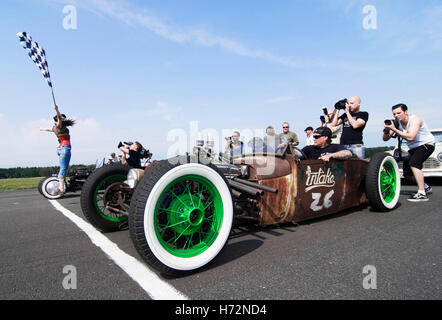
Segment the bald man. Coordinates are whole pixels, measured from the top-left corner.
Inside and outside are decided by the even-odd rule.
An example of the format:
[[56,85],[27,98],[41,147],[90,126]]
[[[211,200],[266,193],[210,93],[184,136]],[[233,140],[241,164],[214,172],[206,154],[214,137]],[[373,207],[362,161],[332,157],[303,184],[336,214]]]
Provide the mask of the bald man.
[[360,111],[361,99],[359,96],[350,97],[345,105],[345,113],[338,117],[339,112],[336,112],[332,122],[326,126],[330,128],[343,124],[342,133],[340,143],[343,145],[354,154],[360,158],[365,158],[365,148],[363,142],[363,131],[370,115],[366,112]]

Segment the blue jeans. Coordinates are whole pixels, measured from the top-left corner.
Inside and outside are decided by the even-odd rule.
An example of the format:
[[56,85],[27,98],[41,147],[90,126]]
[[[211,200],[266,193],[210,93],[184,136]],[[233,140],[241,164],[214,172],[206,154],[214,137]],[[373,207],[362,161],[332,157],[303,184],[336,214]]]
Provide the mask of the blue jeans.
[[366,149],[364,145],[362,144],[354,144],[350,145],[344,145],[345,148],[349,150],[355,155],[359,158],[364,159],[365,157],[365,149]]
[[63,145],[65,146],[61,146],[57,147],[57,154],[59,157],[60,166],[60,170],[58,174],[58,178],[65,178],[67,173],[67,171],[71,157],[71,146]]

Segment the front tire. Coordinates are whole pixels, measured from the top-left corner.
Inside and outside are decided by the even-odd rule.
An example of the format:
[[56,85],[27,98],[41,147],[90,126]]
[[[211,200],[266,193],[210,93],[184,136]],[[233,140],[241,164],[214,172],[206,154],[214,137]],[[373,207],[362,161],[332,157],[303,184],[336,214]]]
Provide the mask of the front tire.
[[164,274],[175,275],[196,270],[206,265],[216,257],[226,244],[232,227],[233,217],[233,204],[230,189],[225,179],[214,166],[208,166],[196,163],[191,163],[180,165],[172,165],[167,161],[163,161],[151,169],[148,175],[144,176],[134,194],[129,216],[130,233],[134,245],[139,253],[147,263]]
[[84,215],[87,219],[94,227],[103,232],[111,232],[120,230],[120,226],[127,220],[127,215],[110,210],[106,207],[110,203],[118,203],[119,199],[123,199],[125,203],[129,203],[130,199],[130,195],[121,191],[119,187],[122,185],[127,178],[127,174],[131,167],[119,163],[115,163],[101,167],[93,172],[86,181],[83,186],[80,199],[81,207]]
[[399,169],[398,165],[394,157],[387,153],[377,153],[372,157],[368,166],[366,180],[366,194],[371,206],[374,210],[383,212],[391,210],[395,208],[398,202],[400,194],[401,184]]

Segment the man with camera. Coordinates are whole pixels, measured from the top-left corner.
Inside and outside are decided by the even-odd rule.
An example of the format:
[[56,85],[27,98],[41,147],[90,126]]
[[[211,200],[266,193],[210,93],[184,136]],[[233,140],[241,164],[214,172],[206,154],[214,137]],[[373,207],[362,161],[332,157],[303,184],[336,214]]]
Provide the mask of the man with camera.
[[[119,150],[123,152],[125,156],[121,157],[121,162],[122,164],[126,164],[134,168],[141,168],[141,160],[143,157],[142,153],[141,155],[142,145],[137,141],[133,142],[135,143],[127,143],[123,144],[121,141],[118,146]],[[126,155],[128,155],[127,159]]]
[[340,140],[342,132],[342,128],[343,126],[342,124],[335,127],[331,125],[335,114],[336,113],[340,111],[336,109],[330,111],[325,107],[323,107],[323,113],[325,114],[320,117],[321,122],[321,126],[326,126],[331,130],[333,135],[331,143],[334,144],[340,144]]
[[244,152],[244,146],[243,142],[239,140],[240,138],[240,134],[238,131],[234,131],[232,136],[230,137],[226,137],[227,145],[226,144],[225,154],[230,156],[231,157],[245,153]]
[[409,158],[405,159],[403,167],[404,176],[408,178],[413,177],[418,186],[418,192],[412,195],[408,200],[414,202],[429,201],[427,194],[431,192],[431,187],[425,184],[423,172],[422,173],[423,164],[433,152],[435,148],[435,139],[428,127],[422,118],[416,115],[409,115],[408,108],[405,104],[398,104],[392,107],[393,116],[397,122],[396,127],[392,120],[386,120],[384,123],[383,140],[388,141],[393,135],[397,135],[398,138],[405,139],[409,148]]
[[354,154],[360,158],[365,158],[365,148],[363,144],[363,132],[369,117],[368,112],[360,111],[361,98],[356,96],[351,97],[351,98],[338,101],[335,105],[335,109],[340,110],[345,110],[345,113],[338,117],[339,112],[335,113],[332,123],[329,124],[328,127],[336,127],[343,123],[342,133],[340,143],[350,150]]

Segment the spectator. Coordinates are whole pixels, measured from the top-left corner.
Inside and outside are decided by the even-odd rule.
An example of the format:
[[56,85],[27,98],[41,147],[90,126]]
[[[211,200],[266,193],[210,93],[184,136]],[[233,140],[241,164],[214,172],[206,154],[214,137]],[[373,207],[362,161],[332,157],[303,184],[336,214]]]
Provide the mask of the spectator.
[[435,148],[435,139],[428,127],[422,118],[416,115],[409,115],[408,108],[405,104],[399,104],[392,107],[393,116],[399,123],[399,128],[396,128],[394,124],[388,125],[384,124],[384,129],[383,140],[388,141],[394,133],[399,137],[406,140],[409,151],[410,158],[404,161],[403,167],[404,176],[408,178],[413,177],[418,186],[418,191],[409,198],[408,201],[416,202],[421,201],[428,201],[429,199],[427,194],[431,192],[431,187],[425,184],[423,172],[422,173],[423,164],[433,152]]
[[282,150],[290,143],[294,146],[300,145],[299,144],[299,140],[296,134],[296,133],[290,131],[290,126],[288,122],[284,122],[282,126],[283,130],[283,131],[279,136],[280,142],[278,146],[278,151]]
[[332,134],[331,130],[327,127],[319,127],[314,131],[313,135],[314,141],[314,145],[307,146],[302,149],[308,160],[314,160],[319,159],[328,162],[332,159],[337,159],[344,160],[350,158],[352,155],[351,151],[348,150],[343,146],[339,144],[331,144]]
[[242,154],[244,154],[244,145],[242,141],[240,141],[240,135],[239,131],[234,131],[232,136],[227,138],[226,137],[227,143],[225,153],[231,157],[236,156]]
[[111,164],[117,162],[116,156],[114,152],[112,152],[109,156],[107,161],[106,164]]
[[262,138],[258,137],[253,137],[248,143],[248,147],[250,147],[253,153],[257,153],[264,152],[264,143]]
[[272,126],[268,126],[266,129],[266,135],[264,138],[264,152],[273,153],[275,153],[276,149],[280,142],[279,137],[279,135],[276,135],[275,132],[274,128]]
[[360,111],[361,100],[360,97],[354,96],[345,101],[345,113],[338,118],[339,111],[335,113],[331,126],[335,127],[343,124],[342,133],[340,143],[360,158],[365,158],[365,148],[363,142],[363,132],[369,117],[369,113]]
[[313,130],[314,130],[313,127],[309,126],[304,130],[306,134],[306,146],[313,145],[314,145]]

